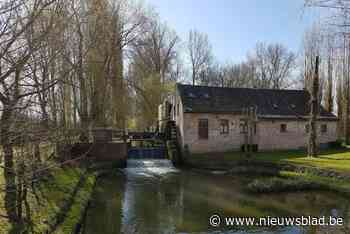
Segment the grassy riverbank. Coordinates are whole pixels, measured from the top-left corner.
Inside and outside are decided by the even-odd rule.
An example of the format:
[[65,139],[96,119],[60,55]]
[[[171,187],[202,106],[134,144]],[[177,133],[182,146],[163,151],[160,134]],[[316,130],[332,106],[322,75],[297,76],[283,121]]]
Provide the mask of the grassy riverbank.
[[[26,208],[24,207],[24,214],[26,218],[26,222],[22,225],[12,224],[5,218],[0,218],[0,233],[19,233],[23,231],[31,231],[35,233],[45,233],[49,230],[56,230],[56,233],[71,233],[75,225],[81,218],[85,204],[91,195],[93,188],[95,178],[95,174],[87,174],[85,169],[77,167],[66,167],[62,168],[53,169],[48,175],[31,189],[28,192]],[[4,194],[0,193],[0,213],[6,215],[6,210],[4,209],[3,198]],[[0,175],[0,182],[4,177]]]
[[251,174],[257,176],[265,176],[259,177],[251,182],[247,187],[249,191],[259,193],[298,191],[309,190],[326,190],[340,193],[350,195],[350,150],[346,148],[340,149],[332,149],[321,151],[317,158],[309,158],[305,151],[285,151],[263,152],[254,153],[249,162],[242,152],[233,152],[190,155],[186,162],[191,166],[206,169],[223,169],[228,170],[233,174],[239,175],[246,174]]
[[[341,172],[350,173],[350,150],[345,148],[343,149],[335,149],[323,150],[317,158],[311,158],[307,157],[307,152],[299,150],[293,151],[284,151],[262,152],[255,153],[251,158],[251,160],[259,162],[280,163],[313,167]],[[194,154],[185,159],[187,163],[194,166],[210,168],[230,168],[241,161],[246,160],[244,153],[240,152],[227,152],[223,153]]]
[[256,193],[263,193],[286,192],[300,191],[315,190],[322,190],[331,191],[339,193],[346,195],[350,195],[350,181],[341,180],[333,178],[322,177],[308,173],[302,173],[286,171],[280,171],[279,176],[260,178],[255,179],[247,185],[248,191]]

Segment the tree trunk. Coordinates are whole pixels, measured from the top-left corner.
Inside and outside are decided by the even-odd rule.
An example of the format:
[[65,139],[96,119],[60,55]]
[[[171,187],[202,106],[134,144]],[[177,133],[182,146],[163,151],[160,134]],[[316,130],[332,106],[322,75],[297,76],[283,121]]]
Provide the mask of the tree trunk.
[[317,118],[318,114],[319,104],[318,98],[319,98],[318,94],[319,88],[319,56],[316,56],[315,71],[313,79],[313,82],[311,94],[311,98],[310,119],[310,131],[308,149],[308,156],[311,157],[316,157],[317,155]]
[[194,67],[194,63],[192,66],[193,66],[192,69],[192,82],[193,86],[195,86],[196,78],[196,71]]
[[346,73],[344,76],[345,80],[344,95],[345,93],[344,102],[344,134],[345,144],[347,144],[347,146],[350,142],[349,129],[349,112],[350,94],[350,89],[349,91],[350,85],[350,73],[349,75],[350,69],[350,46],[347,51],[347,60]]
[[11,121],[10,121],[12,113],[12,108],[4,106],[4,108],[1,119],[1,143],[3,147],[4,160],[5,164],[4,170],[5,184],[5,206],[7,213],[9,217],[11,222],[17,221],[17,213],[16,209],[17,203],[17,193],[16,178],[14,166],[14,160],[13,147],[11,143],[10,130],[10,125]]
[[327,86],[326,101],[326,109],[328,112],[332,112],[333,110],[333,68],[330,55],[329,54],[328,63],[328,82]]
[[81,31],[80,24],[78,27],[79,42],[78,55],[78,77],[80,89],[80,111],[81,127],[83,132],[82,133],[84,139],[87,139],[87,135],[88,135],[86,131],[88,127],[89,123],[88,122],[88,102],[87,87],[84,74],[83,62],[83,57],[84,57],[83,53],[84,45],[84,40],[83,35]]

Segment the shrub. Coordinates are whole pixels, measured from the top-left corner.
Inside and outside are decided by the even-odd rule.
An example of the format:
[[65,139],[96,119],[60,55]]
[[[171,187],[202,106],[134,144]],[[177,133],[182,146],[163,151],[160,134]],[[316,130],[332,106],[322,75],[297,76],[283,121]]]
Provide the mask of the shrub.
[[336,140],[338,141],[329,142],[329,148],[336,149],[343,147],[343,141],[341,140]]
[[293,191],[314,190],[318,189],[322,189],[322,185],[317,183],[305,180],[297,179],[285,179],[277,177],[271,177],[273,178],[263,179],[256,179],[252,182],[247,185],[248,190],[252,192],[259,193],[281,192]]

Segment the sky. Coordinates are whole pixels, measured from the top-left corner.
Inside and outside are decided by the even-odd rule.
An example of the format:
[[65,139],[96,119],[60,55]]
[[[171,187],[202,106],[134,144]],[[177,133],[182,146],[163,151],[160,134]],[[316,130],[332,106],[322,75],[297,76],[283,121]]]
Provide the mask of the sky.
[[175,30],[184,42],[187,39],[189,30],[194,29],[208,34],[209,39],[212,45],[214,54],[219,62],[239,62],[244,60],[248,52],[254,48],[257,42],[276,43],[281,43],[296,53],[300,52],[302,45],[302,40],[305,29],[310,28],[317,19],[317,12],[309,8],[304,8],[304,0],[145,0],[145,2],[152,5],[159,14],[161,20],[166,22],[168,26]]

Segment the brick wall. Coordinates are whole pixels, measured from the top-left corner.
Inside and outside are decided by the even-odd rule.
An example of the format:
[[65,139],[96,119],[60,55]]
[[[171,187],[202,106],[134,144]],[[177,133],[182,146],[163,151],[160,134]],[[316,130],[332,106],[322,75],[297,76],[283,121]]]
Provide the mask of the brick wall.
[[[242,144],[244,144],[244,135],[240,131],[240,119],[244,116],[221,114],[207,114],[185,113],[182,116],[181,111],[177,121],[181,134],[181,143],[184,145],[188,145],[190,151],[194,153],[215,152],[221,152],[233,150],[239,150]],[[307,134],[305,129],[306,121],[296,121],[264,120],[260,120],[257,125],[256,135],[254,137],[254,143],[259,145],[259,150],[297,149],[306,146],[307,138]],[[325,143],[336,140],[336,121],[321,121],[318,123],[319,141],[321,143]],[[209,139],[199,139],[198,132],[198,119],[208,119],[209,127]],[[229,120],[229,134],[220,134],[220,119],[225,119]],[[280,132],[280,124],[287,124],[287,132]],[[321,133],[320,129],[322,124],[327,124],[327,133]]]

